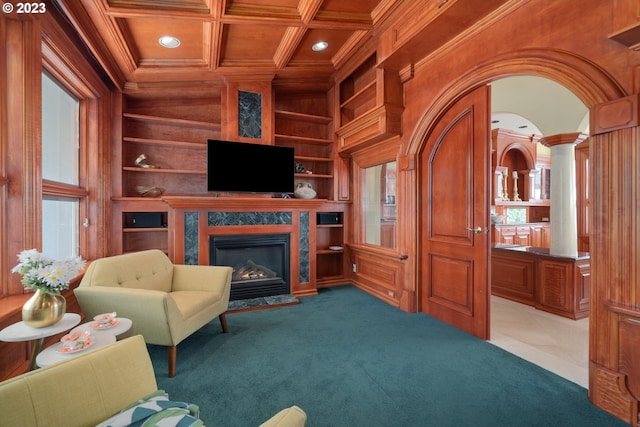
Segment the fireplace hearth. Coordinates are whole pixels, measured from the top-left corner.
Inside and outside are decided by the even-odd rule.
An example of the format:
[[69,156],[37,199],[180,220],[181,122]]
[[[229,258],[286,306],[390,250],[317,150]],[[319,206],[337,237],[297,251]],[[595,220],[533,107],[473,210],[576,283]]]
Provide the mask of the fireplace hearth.
[[289,272],[290,268],[290,234],[260,234],[258,235],[236,235],[210,236],[210,265],[224,265],[233,267],[230,301],[253,298],[289,294],[290,290]]

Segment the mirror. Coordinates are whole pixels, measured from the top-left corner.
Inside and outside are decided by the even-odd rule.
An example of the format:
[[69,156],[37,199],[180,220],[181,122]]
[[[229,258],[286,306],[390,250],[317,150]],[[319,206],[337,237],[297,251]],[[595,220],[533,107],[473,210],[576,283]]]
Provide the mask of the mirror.
[[392,161],[384,164],[368,167],[363,170],[364,177],[363,198],[364,203],[363,216],[365,243],[392,249],[396,247],[396,162]]

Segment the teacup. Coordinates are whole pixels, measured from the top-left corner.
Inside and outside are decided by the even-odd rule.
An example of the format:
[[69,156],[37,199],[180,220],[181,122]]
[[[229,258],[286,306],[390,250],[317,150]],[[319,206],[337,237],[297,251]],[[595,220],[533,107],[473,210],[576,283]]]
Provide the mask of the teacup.
[[102,327],[111,325],[114,321],[116,317],[116,312],[111,312],[113,313],[105,313],[95,316],[94,319],[99,325],[104,326]]
[[72,332],[62,337],[63,347],[68,350],[72,350],[84,347],[90,340],[90,332],[86,331],[72,331]]

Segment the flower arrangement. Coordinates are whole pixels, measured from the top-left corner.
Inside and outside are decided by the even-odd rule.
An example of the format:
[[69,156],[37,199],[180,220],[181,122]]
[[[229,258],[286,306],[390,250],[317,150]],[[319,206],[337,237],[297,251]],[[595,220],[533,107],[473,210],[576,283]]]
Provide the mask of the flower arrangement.
[[46,293],[57,294],[68,288],[70,280],[74,277],[84,268],[86,261],[79,257],[75,257],[63,260],[55,260],[39,252],[35,249],[23,250],[18,256],[19,263],[10,271],[23,275],[21,282],[27,289],[40,290]]

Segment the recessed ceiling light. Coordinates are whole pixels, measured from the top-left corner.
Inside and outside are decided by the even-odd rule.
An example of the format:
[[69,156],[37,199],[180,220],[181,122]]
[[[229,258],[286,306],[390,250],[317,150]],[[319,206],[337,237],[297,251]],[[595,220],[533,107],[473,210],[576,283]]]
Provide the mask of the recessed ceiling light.
[[312,45],[312,50],[315,51],[322,51],[328,48],[328,42],[324,41],[320,41],[315,43]]
[[161,36],[158,41],[160,45],[166,48],[177,48],[180,44],[180,40],[175,37],[171,36]]

